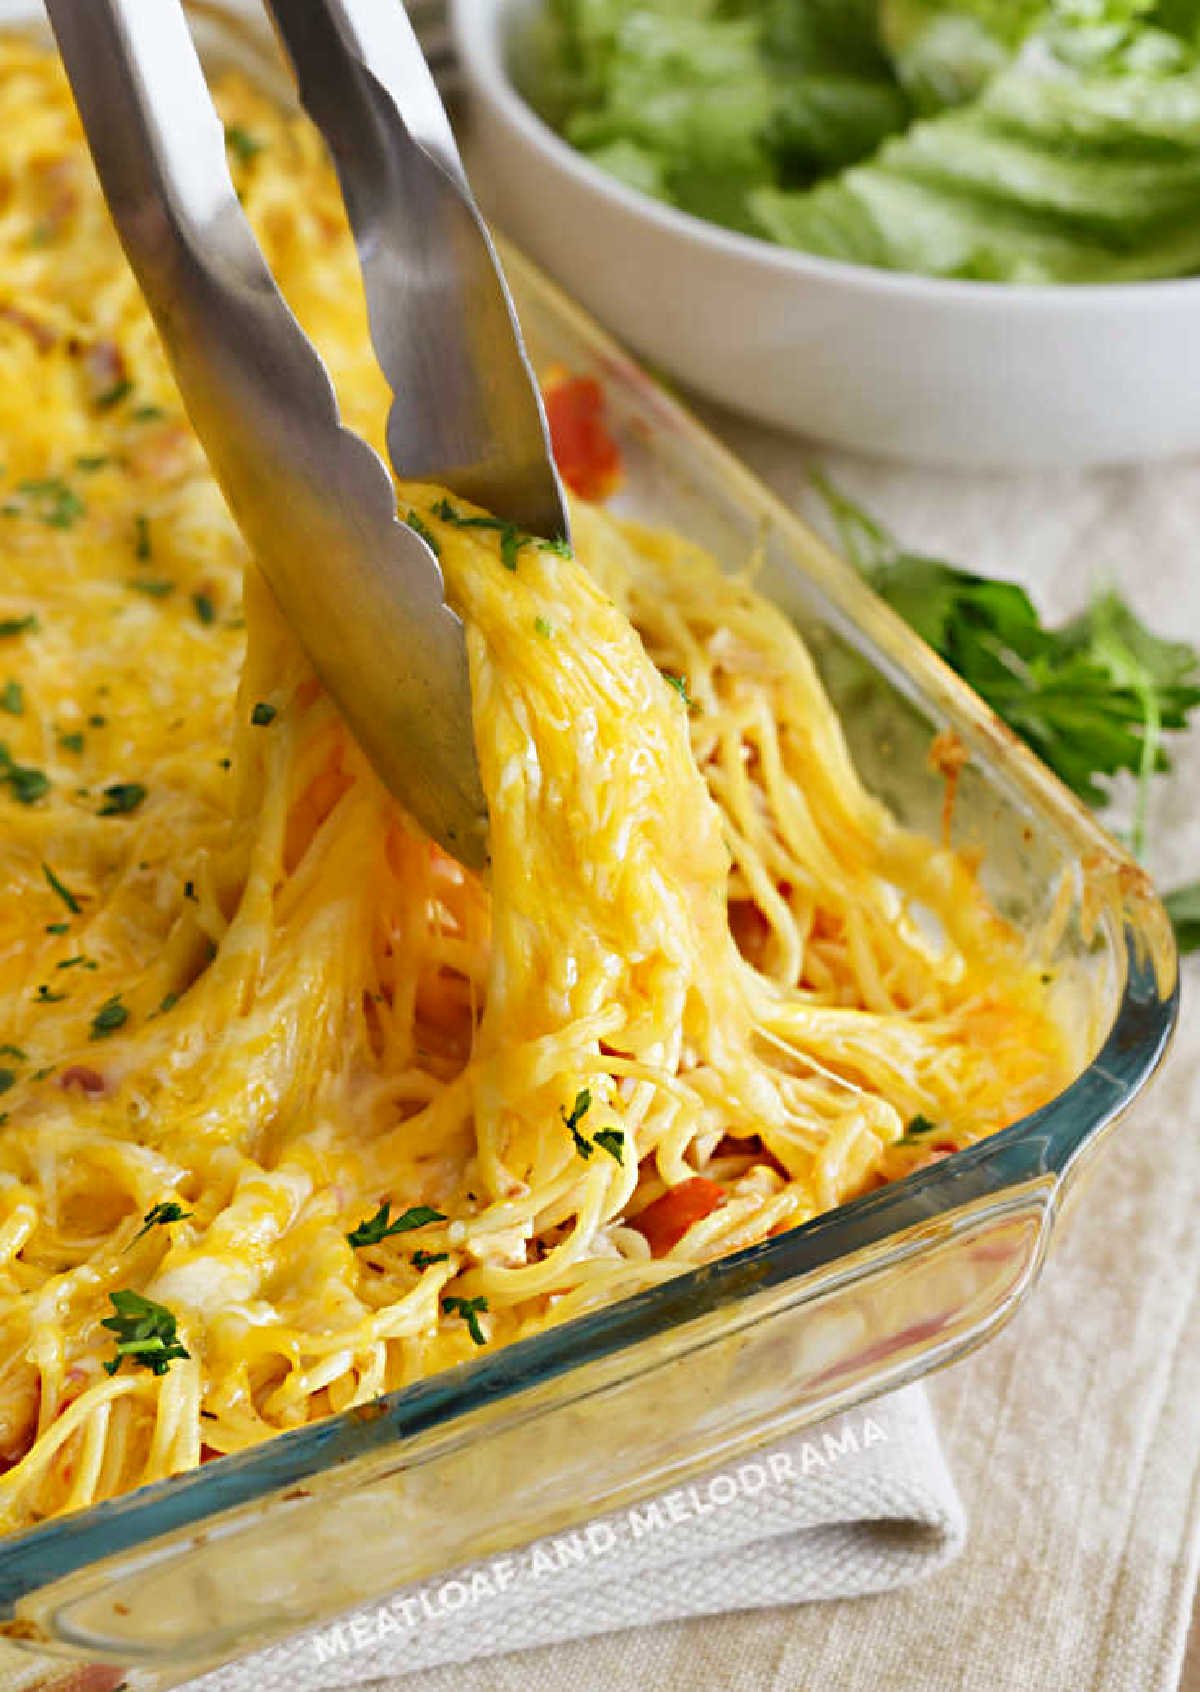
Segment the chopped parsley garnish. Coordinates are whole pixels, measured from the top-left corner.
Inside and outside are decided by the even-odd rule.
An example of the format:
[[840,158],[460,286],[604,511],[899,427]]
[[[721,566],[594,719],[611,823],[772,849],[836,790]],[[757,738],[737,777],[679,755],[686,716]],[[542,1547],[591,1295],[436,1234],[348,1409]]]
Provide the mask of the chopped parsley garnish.
[[138,423],[147,423],[160,420],[166,415],[162,408],[153,404],[146,404],[135,408],[132,414],[134,421]]
[[419,1250],[413,1253],[411,1260],[414,1267],[421,1271],[436,1263],[449,1260],[449,1252],[439,1252],[435,1253]]
[[107,1374],[115,1374],[126,1356],[158,1375],[165,1374],[172,1360],[189,1358],[190,1354],[178,1339],[176,1317],[169,1309],[132,1290],[120,1290],[109,1295],[115,1314],[102,1320],[101,1325],[117,1336],[116,1357],[104,1364]]
[[166,1014],[178,1003],[179,995],[173,992],[168,992],[163,998],[154,1014],[159,1015]]
[[198,896],[196,890],[194,881],[189,879],[185,881],[183,890],[185,899],[194,902],[198,902]]
[[22,804],[32,805],[45,796],[50,790],[51,783],[44,772],[33,767],[12,765],[8,771],[6,778],[15,798]]
[[201,624],[207,627],[212,625],[216,619],[216,608],[212,599],[207,593],[199,592],[193,595],[193,606],[197,617]]
[[18,492],[28,497],[31,503],[33,515],[47,526],[59,529],[68,529],[85,514],[86,508],[83,501],[62,478],[54,477],[24,481],[18,484]]
[[436,558],[440,558],[441,554],[440,542],[419,514],[414,510],[410,509],[407,513],[404,521],[429,547]]
[[89,1036],[90,1040],[97,1040],[112,1035],[128,1021],[129,1011],[121,1002],[119,993],[108,999],[92,1019]]
[[72,914],[80,914],[82,908],[78,900],[63,883],[48,864],[43,862],[41,866],[44,877],[52,890],[66,906]]
[[19,765],[13,761],[6,746],[0,743],[0,783],[7,784],[14,798],[21,804],[32,805],[42,798],[50,791],[51,783],[43,771],[34,767]]
[[20,682],[9,679],[0,690],[0,709],[10,715],[19,716],[24,714],[25,705],[24,690]]
[[560,1113],[565,1125],[571,1134],[578,1154],[586,1160],[591,1157],[594,1147],[581,1133],[578,1125],[590,1109],[592,1101],[590,1089],[582,1089],[577,1094],[572,1108],[569,1113],[560,1106]]
[[678,674],[667,672],[662,672],[663,678],[670,687],[679,695],[686,707],[691,708],[694,702],[689,694],[686,678]]
[[79,755],[84,751],[85,739],[82,731],[69,731],[58,734],[58,745],[62,750]]
[[250,720],[253,726],[265,727],[273,723],[278,713],[276,707],[264,701],[258,701],[253,708]]
[[563,537],[558,537],[552,540],[542,540],[538,542],[540,549],[568,559],[574,557],[574,552],[570,542]]
[[541,616],[537,616],[535,620],[534,626],[537,633],[543,638],[548,639],[552,639],[554,635],[554,629],[548,620]]
[[81,967],[90,971],[95,971],[99,965],[92,959],[83,954],[78,954],[61,961],[55,966],[59,971],[77,967]]
[[28,1054],[21,1048],[13,1044],[2,1044],[0,1048],[0,1056],[10,1057],[19,1062],[28,1061]]
[[153,1206],[144,1215],[142,1219],[143,1225],[130,1242],[130,1246],[136,1243],[155,1227],[190,1218],[195,1213],[185,1211],[176,1201],[161,1201]]
[[625,1135],[621,1130],[609,1128],[598,1131],[590,1141],[580,1131],[579,1124],[591,1108],[593,1102],[590,1089],[585,1088],[578,1092],[570,1113],[560,1106],[560,1114],[573,1139],[578,1155],[585,1160],[589,1160],[597,1146],[623,1166],[624,1158]]
[[609,1154],[620,1165],[624,1166],[624,1156],[625,1136],[622,1131],[614,1129],[604,1129],[596,1133],[594,1137],[594,1143]]
[[131,589],[149,597],[160,599],[168,596],[174,591],[175,583],[166,579],[140,579],[136,578],[130,580],[127,585]]
[[143,784],[128,782],[111,784],[103,790],[104,802],[97,815],[104,817],[129,814],[141,806],[148,792]]
[[152,556],[152,544],[149,521],[145,514],[139,513],[134,517],[135,543],[135,557],[140,562],[147,562]]
[[36,990],[36,1002],[40,1004],[50,1004],[62,1002],[67,998],[66,994],[53,992],[47,984],[39,984]]
[[247,165],[264,149],[265,143],[254,137],[250,132],[240,125],[228,125],[225,130],[225,138],[227,147],[240,165]]
[[467,516],[458,511],[443,498],[432,507],[433,514],[441,520],[463,529],[478,529],[498,532],[501,538],[500,555],[502,566],[512,572],[517,571],[519,554],[522,548],[533,543],[533,538],[509,521],[489,516]]
[[127,378],[120,378],[110,387],[97,396],[95,400],[96,407],[101,410],[108,410],[114,408],[130,395],[133,389],[132,381]]
[[93,714],[88,718],[89,726],[96,728],[100,728],[106,726],[107,722],[107,718],[100,714]]
[[487,1343],[486,1338],[478,1321],[478,1314],[487,1312],[489,1307],[487,1297],[468,1298],[456,1296],[447,1296],[442,1299],[443,1312],[460,1315],[466,1323],[471,1337],[476,1345],[482,1346]]
[[939,1125],[921,1114],[916,1114],[907,1124],[902,1138],[903,1142],[910,1142],[921,1138],[937,1131]]
[[0,1066],[0,1094],[7,1092],[16,1084],[18,1078],[16,1072],[10,1068]]
[[111,461],[107,455],[84,455],[76,458],[74,462],[77,469],[85,473],[94,473],[108,466]]
[[63,922],[57,922],[45,925],[45,933],[60,936],[69,933],[70,929],[69,923]]
[[38,617],[34,614],[30,614],[23,617],[0,620],[0,639],[14,638],[26,633],[36,632],[40,627]]
[[376,1245],[386,1238],[421,1228],[433,1223],[447,1220],[442,1213],[428,1206],[411,1207],[392,1221],[390,1214],[390,1203],[385,1201],[373,1217],[360,1224],[346,1236],[351,1246],[355,1248]]

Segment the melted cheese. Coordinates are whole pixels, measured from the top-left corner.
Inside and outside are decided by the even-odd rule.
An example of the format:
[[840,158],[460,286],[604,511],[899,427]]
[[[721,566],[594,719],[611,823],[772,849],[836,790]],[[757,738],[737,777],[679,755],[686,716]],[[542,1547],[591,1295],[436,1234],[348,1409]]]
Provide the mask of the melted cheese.
[[[861,787],[806,650],[783,616],[693,545],[576,506],[577,560],[529,541],[507,569],[495,534],[439,517],[442,489],[401,489],[439,540],[450,596],[465,618],[494,862],[486,885],[432,848],[381,789],[257,580],[185,419],[150,323],[109,227],[60,71],[50,57],[12,40],[0,46],[0,465],[0,1084],[0,1517],[13,1527],[86,1504],[372,1397],[801,1222],[949,1147],[989,1134],[1059,1091],[1069,1065],[1039,977],[958,856],[904,832]],[[379,444],[388,397],[370,352],[355,258],[332,174],[311,131],[232,80],[220,89],[241,193],[274,271],[332,369],[349,422]],[[111,1294],[137,1291],[173,1313],[186,1355],[159,1373],[116,1355]],[[347,1237],[386,1201],[394,1217],[422,1205],[438,1218],[356,1249]],[[935,944],[917,922],[918,904],[943,926]],[[904,1136],[916,1115],[939,1125],[934,1136]],[[686,675],[691,707],[663,676]]]

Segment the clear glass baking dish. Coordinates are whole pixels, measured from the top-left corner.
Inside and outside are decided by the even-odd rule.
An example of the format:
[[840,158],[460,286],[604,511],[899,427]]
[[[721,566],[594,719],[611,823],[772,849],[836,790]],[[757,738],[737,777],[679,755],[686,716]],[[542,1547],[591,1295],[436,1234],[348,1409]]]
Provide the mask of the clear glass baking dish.
[[[952,727],[973,753],[955,809],[955,843],[983,851],[982,875],[998,907],[1045,951],[1078,1043],[1076,1080],[1049,1105],[995,1137],[785,1235],[381,1400],[0,1543],[0,1673],[14,1658],[12,1645],[128,1666],[140,1687],[162,1686],[429,1577],[627,1504],[952,1361],[996,1331],[1030,1289],[1076,1175],[1160,1063],[1177,1015],[1177,963],[1169,923],[1138,868],[985,708],[828,549],[578,311],[515,254],[506,257],[533,358],[601,378],[625,458],[627,509],[698,538],[733,568],[762,548],[761,583],[802,626],[844,720],[862,774],[908,824],[937,833],[944,791],[927,758],[931,734]],[[214,63],[232,58],[287,95],[269,35],[252,2],[195,4],[198,38]],[[38,24],[33,0],[0,0],[0,26]]]

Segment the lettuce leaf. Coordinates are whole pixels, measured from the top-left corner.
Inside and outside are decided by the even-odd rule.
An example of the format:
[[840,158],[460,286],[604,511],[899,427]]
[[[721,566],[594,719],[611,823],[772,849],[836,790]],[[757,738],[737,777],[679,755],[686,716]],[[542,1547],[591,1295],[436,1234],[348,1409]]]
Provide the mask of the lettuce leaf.
[[1200,268],[1200,66],[1175,37],[1142,29],[1132,58],[1130,45],[1082,67],[1043,34],[1033,38],[971,103],[917,123],[882,147],[872,159],[805,194],[764,186],[752,196],[751,209],[763,233],[782,244],[845,260],[932,275],[1012,282],[1103,282],[1186,275]]
[[524,84],[542,113],[577,147],[629,185],[703,218],[823,257],[934,276],[1017,283],[1117,282],[1188,275],[1200,271],[1200,0],[545,0],[525,62]]
[[743,230],[756,230],[749,199],[757,187],[810,185],[825,174],[868,156],[912,115],[878,38],[876,0],[549,0],[515,66],[519,81],[542,115],[578,148],[604,167],[688,211]]

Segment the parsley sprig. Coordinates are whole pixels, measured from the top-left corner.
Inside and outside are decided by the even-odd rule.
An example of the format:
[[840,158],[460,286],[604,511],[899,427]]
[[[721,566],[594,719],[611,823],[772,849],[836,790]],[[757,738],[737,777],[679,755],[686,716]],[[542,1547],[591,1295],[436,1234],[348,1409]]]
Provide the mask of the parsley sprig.
[[1139,852],[1144,845],[1146,796],[1150,777],[1169,766],[1162,739],[1164,731],[1182,728],[1200,700],[1200,655],[1187,645],[1154,636],[1115,593],[1102,593],[1082,615],[1057,629],[1045,626],[1025,591],[1016,584],[978,576],[933,559],[903,551],[883,527],[822,478],[817,480],[847,551],[875,589],[1087,805],[1100,806],[1110,797],[1103,781],[1126,769],[1139,779],[1139,797],[1133,844]]
[[[1187,726],[1190,713],[1200,705],[1200,653],[1185,643],[1165,639],[1150,631],[1116,592],[1100,592],[1082,614],[1055,629],[1044,624],[1028,595],[1018,584],[986,578],[905,550],[877,521],[819,475],[814,480],[837,527],[844,549],[872,586],[1088,806],[1099,808],[1109,802],[1111,778],[1126,771],[1136,779],[1136,797],[1129,844],[1137,857],[1145,852],[1149,791],[1155,775],[1170,768],[1164,737]],[[1180,944],[1200,945],[1200,932],[1185,921]],[[1186,888],[1172,903],[1191,909]]]
[[351,1246],[356,1249],[381,1243],[386,1238],[422,1228],[433,1223],[446,1220],[444,1214],[431,1207],[422,1205],[411,1207],[393,1220],[390,1214],[390,1202],[384,1201],[373,1216],[359,1225],[346,1236]]
[[1194,882],[1178,889],[1166,897],[1164,903],[1174,925],[1180,950],[1186,954],[1200,950],[1200,882]]
[[117,1335],[116,1357],[104,1364],[107,1374],[115,1374],[126,1356],[160,1376],[166,1373],[172,1360],[189,1358],[190,1354],[178,1339],[176,1317],[169,1309],[134,1291],[123,1289],[108,1295],[115,1314],[102,1320],[102,1326]]

